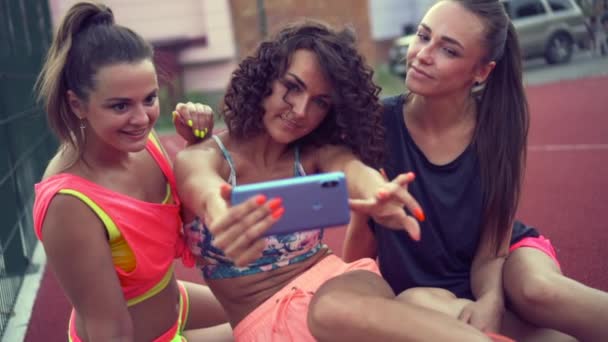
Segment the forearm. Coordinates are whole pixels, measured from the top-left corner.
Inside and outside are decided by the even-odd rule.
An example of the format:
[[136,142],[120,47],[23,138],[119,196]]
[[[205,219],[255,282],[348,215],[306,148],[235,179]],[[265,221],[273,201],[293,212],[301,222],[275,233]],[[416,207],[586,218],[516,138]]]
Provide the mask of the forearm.
[[471,272],[471,288],[473,293],[477,300],[491,300],[502,307],[504,307],[504,303],[502,273],[503,266],[506,258],[503,256],[496,256],[474,262]]
[[355,261],[366,257],[375,259],[377,255],[377,247],[374,235],[367,223],[369,216],[351,212],[351,220],[347,228],[344,241],[343,250],[343,257],[344,261],[349,262]]
[[344,164],[343,171],[347,181],[349,193],[351,198],[361,199],[374,197],[378,188],[387,182],[378,171],[366,165],[358,160],[350,160]]

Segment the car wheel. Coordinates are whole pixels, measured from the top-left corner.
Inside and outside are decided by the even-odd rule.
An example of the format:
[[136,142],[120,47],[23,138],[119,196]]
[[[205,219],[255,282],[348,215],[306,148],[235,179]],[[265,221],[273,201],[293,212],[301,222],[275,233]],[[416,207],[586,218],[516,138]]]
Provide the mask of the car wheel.
[[545,55],[546,62],[550,64],[556,64],[567,63],[571,59],[573,52],[574,43],[571,37],[564,33],[557,33],[551,37],[546,48]]

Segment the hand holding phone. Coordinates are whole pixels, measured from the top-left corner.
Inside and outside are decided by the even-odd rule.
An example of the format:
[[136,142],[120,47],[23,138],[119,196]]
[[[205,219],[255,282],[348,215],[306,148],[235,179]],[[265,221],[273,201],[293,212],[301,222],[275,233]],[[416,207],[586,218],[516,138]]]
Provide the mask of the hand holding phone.
[[231,198],[232,205],[239,204],[251,197],[262,194],[269,198],[281,197],[285,211],[280,220],[264,233],[264,236],[289,233],[297,231],[310,230],[347,224],[350,218],[346,180],[342,172],[334,172],[255,183],[237,186],[233,188]]

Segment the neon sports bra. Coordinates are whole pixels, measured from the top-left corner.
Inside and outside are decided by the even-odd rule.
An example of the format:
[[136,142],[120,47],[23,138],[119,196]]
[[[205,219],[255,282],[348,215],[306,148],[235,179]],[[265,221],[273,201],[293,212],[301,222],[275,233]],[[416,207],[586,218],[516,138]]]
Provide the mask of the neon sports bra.
[[[323,229],[306,231],[277,235],[265,236],[266,246],[263,252],[262,257],[243,267],[237,267],[228,259],[222,251],[212,245],[213,237],[201,219],[197,217],[185,226],[186,231],[193,254],[202,256],[205,262],[202,266],[203,276],[210,279],[216,279],[236,277],[268,271],[303,261],[314,255],[322,248],[327,248],[322,242]],[[232,186],[236,186],[236,170],[231,155],[218,137],[214,135],[213,138],[221,150],[230,168],[230,173],[228,181]],[[300,162],[299,150],[296,146],[295,152],[294,171],[294,177],[306,175]]]
[[[38,238],[42,241],[43,237],[42,227],[48,206],[56,194],[72,195],[80,199],[91,208],[104,224],[110,241],[124,241],[134,256],[135,266],[130,272],[115,264],[115,269],[128,305],[133,305],[153,296],[166,287],[173,275],[173,260],[183,252],[183,241],[181,237],[180,199],[174,195],[171,203],[154,203],[142,201],[110,190],[76,175],[65,173],[61,173],[50,177],[35,185],[34,226]],[[157,163],[168,181],[171,194],[176,194],[174,177],[171,167],[160,148],[158,141],[152,136],[145,147]]]

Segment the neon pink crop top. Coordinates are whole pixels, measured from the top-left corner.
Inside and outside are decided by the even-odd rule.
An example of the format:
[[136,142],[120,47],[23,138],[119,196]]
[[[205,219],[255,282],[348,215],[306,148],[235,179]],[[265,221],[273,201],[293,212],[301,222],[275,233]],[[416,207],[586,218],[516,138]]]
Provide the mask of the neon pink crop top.
[[35,233],[41,241],[43,237],[42,226],[48,207],[54,196],[58,193],[72,195],[80,199],[92,209],[102,221],[112,240],[113,232],[119,232],[130,247],[135,258],[136,266],[131,272],[127,272],[116,266],[115,267],[124,295],[130,305],[144,300],[161,291],[171,280],[174,259],[181,256],[184,249],[184,243],[181,232],[180,204],[176,191],[174,174],[162,151],[151,138],[145,147],[157,163],[167,179],[174,197],[173,203],[166,204],[145,202],[107,189],[81,177],[66,172],[52,176],[35,185],[35,199],[33,211]]

